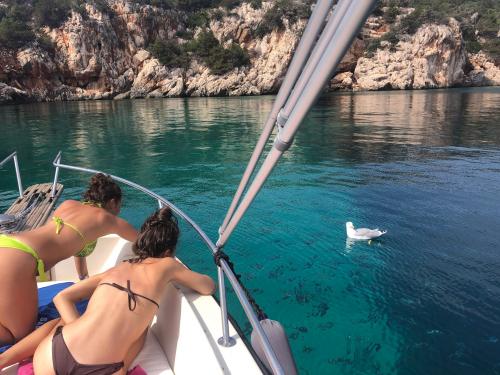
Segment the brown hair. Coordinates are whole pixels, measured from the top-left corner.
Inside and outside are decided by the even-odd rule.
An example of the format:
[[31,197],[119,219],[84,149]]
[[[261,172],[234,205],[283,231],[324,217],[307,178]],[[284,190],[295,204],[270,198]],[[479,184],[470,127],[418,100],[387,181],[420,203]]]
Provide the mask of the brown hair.
[[179,234],[179,230],[177,220],[168,206],[158,210],[148,217],[142,226],[139,234],[132,247],[134,252],[138,257],[133,262],[140,262],[148,257],[159,258],[166,257],[174,255]]
[[121,188],[113,180],[109,175],[105,175],[101,173],[98,173],[91,177],[87,191],[84,193],[83,198],[86,201],[97,203],[104,205],[112,199],[114,199],[121,202],[122,196]]

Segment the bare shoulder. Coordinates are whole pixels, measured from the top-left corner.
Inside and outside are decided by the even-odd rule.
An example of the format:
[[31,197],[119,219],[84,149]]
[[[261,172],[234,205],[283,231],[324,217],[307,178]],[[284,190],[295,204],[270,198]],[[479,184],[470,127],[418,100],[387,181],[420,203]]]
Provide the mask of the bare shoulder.
[[74,207],[82,205],[81,204],[81,202],[74,200],[66,200],[60,204],[57,208],[56,211],[62,209],[62,210],[74,208]]
[[183,265],[174,258],[170,257],[167,257],[159,259],[160,268],[161,267],[165,269],[170,269],[174,270],[178,268],[179,267],[183,267],[181,266]]
[[169,280],[174,277],[175,273],[181,268],[179,267],[183,267],[176,259],[169,257],[164,257],[166,258],[161,258],[156,261],[156,267],[157,271],[163,275],[165,282],[171,281]]

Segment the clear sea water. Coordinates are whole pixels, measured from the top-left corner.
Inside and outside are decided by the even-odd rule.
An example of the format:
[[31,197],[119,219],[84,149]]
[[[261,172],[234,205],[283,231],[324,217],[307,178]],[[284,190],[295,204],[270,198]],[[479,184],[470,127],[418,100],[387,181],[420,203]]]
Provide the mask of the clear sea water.
[[[279,164],[226,247],[243,281],[269,316],[284,324],[301,374],[500,374],[500,88],[399,92],[329,94],[319,100],[296,137],[295,143]],[[234,98],[204,98],[54,103],[0,106],[1,159],[13,150],[18,150],[24,185],[52,181],[53,171],[50,164],[59,149],[63,151],[63,162],[103,170],[145,185],[174,202],[200,224],[215,242],[220,225],[273,101],[273,96]],[[195,270],[216,274],[209,252],[191,230],[184,226],[178,255]],[[137,227],[156,206],[156,202],[126,188],[123,215]],[[345,221],[353,221],[356,226],[387,228],[388,234],[379,242],[349,242],[345,234]],[[0,170],[0,211],[5,211],[17,194],[13,168],[9,165]],[[89,176],[62,170],[60,177],[65,186],[64,199],[79,197]],[[250,329],[230,294],[232,312],[247,333]]]

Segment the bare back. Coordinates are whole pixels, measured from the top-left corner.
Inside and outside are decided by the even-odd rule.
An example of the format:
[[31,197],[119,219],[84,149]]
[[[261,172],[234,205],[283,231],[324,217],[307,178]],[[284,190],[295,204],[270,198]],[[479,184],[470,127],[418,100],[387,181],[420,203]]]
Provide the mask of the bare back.
[[61,218],[64,223],[67,223],[77,228],[84,238],[76,231],[68,225],[62,224],[59,234],[56,233],[56,223],[51,219],[43,226],[32,231],[22,232],[12,236],[27,244],[33,248],[44,262],[46,270],[50,268],[60,261],[74,255],[83,248],[86,243],[91,242],[104,235],[115,233],[132,242],[135,238],[136,230],[125,221],[109,213],[104,209],[83,204],[79,201],[69,200],[64,202],[54,211],[53,216]]
[[[54,300],[64,322],[63,334],[68,350],[78,363],[93,364],[125,361],[134,346],[137,350],[134,355],[139,351],[146,331],[158,308],[150,299],[159,303],[161,298],[170,282],[175,282],[190,288],[202,294],[212,294],[215,288],[213,280],[209,277],[190,270],[173,258],[148,258],[140,263],[131,263],[125,262],[103,273],[76,284],[61,292]],[[52,359],[52,335],[40,344],[35,354],[35,370],[51,369]],[[86,312],[80,317],[75,313],[73,302],[92,294]],[[130,289],[136,295],[134,308],[129,307],[129,294],[105,283],[116,284],[125,287],[130,280]],[[51,374],[51,371],[39,371],[40,374]]]
[[81,317],[64,328],[64,336],[69,349],[80,363],[102,363],[122,360],[130,347],[143,333],[149,325],[158,308],[155,304],[148,300],[136,295],[135,300],[132,304],[133,312],[129,307],[128,293],[103,283],[115,283],[123,287],[127,287],[127,281],[130,280],[130,288],[133,293],[142,295],[159,302],[170,279],[176,261],[170,258],[163,259],[149,259],[142,263],[131,263],[125,262],[110,270],[104,274],[90,300],[86,311]]

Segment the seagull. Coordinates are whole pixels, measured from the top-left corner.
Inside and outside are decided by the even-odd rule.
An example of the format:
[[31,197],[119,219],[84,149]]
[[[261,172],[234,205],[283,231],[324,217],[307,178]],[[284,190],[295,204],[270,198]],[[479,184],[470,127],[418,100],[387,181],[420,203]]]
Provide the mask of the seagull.
[[386,230],[382,231],[377,228],[378,229],[371,229],[363,228],[355,229],[353,223],[351,222],[346,222],[346,227],[347,237],[350,238],[360,240],[369,240],[377,238],[381,236],[387,232]]

